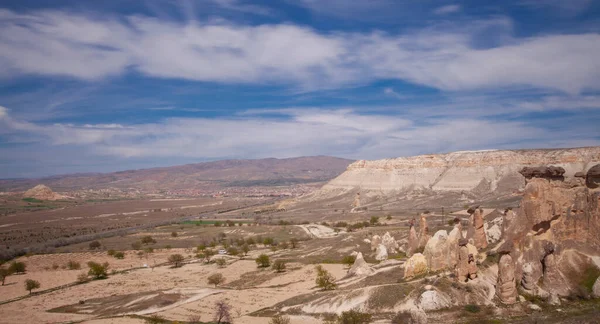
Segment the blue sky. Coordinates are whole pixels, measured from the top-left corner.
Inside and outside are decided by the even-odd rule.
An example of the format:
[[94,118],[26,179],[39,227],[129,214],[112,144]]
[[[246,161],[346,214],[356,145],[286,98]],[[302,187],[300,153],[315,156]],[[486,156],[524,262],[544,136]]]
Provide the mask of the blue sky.
[[102,172],[233,158],[291,157],[309,155],[328,155],[359,159],[374,159],[463,150],[589,146],[600,145],[600,1],[588,0],[441,1],[435,0],[284,0],[274,1],[214,0],[115,0],[93,1],[65,0],[6,0],[0,3],[0,178],[30,177],[79,172]]

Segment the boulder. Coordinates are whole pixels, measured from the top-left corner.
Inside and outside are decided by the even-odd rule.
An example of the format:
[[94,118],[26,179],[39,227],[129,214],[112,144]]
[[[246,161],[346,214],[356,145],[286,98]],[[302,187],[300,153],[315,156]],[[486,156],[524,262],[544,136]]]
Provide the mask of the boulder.
[[505,304],[513,304],[517,302],[517,293],[515,277],[515,272],[514,263],[512,257],[508,254],[503,254],[500,258],[498,266],[498,275],[496,289],[496,294],[501,302]]
[[451,306],[451,302],[447,297],[435,290],[429,290],[422,293],[419,299],[419,307],[425,311],[432,311],[442,309]]
[[387,260],[388,258],[388,253],[387,249],[383,244],[379,244],[379,245],[376,250],[376,255],[375,259],[379,261]]
[[406,262],[404,266],[404,278],[407,279],[427,273],[427,263],[426,259],[424,255],[420,253],[416,253],[409,258]]
[[374,273],[374,271],[368,264],[364,259],[363,255],[359,252],[356,256],[355,262],[354,263],[351,267],[348,272],[348,275],[361,277],[370,275]]
[[562,179],[565,172],[565,169],[561,167],[551,166],[542,166],[538,167],[524,167],[520,172],[526,179],[537,178]]
[[429,271],[438,271],[443,270],[449,267],[450,263],[449,258],[450,252],[450,248],[448,242],[448,233],[444,230],[440,230],[433,235],[429,240],[426,245],[423,253],[427,261]]
[[600,164],[598,164],[589,169],[586,175],[586,186],[593,189],[598,188],[600,185]]

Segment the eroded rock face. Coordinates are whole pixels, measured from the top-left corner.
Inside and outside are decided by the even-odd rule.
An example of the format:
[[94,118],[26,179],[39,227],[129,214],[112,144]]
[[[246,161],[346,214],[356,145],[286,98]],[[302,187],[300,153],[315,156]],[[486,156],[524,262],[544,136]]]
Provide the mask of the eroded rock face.
[[526,179],[538,178],[562,179],[565,172],[565,169],[561,167],[551,166],[542,166],[538,167],[525,167],[519,171]]
[[376,250],[381,243],[381,237],[378,235],[374,235],[370,241],[371,245],[371,250],[374,251]]
[[515,270],[514,263],[512,257],[508,254],[503,254],[500,258],[498,268],[498,275],[496,289],[496,294],[501,302],[505,304],[513,304],[517,302],[517,293],[515,277]]
[[592,295],[596,298],[600,298],[600,276],[596,281],[594,285],[593,284]]
[[461,238],[462,240],[462,227],[459,223],[454,226],[452,231],[448,235],[448,266],[450,269],[454,269],[457,263],[458,257],[458,251],[459,247],[458,243]]
[[600,187],[600,164],[598,164],[589,169],[586,175],[586,184],[588,188],[595,189],[599,187]]
[[372,269],[364,259],[363,255],[359,252],[356,256],[355,262],[354,263],[351,267],[348,272],[349,275],[357,276],[361,277],[366,276],[373,274],[374,270]]
[[405,265],[404,278],[407,279],[413,278],[413,277],[427,273],[427,263],[426,259],[424,255],[420,253],[416,253],[409,258],[406,262]]
[[[553,294],[564,296],[576,291],[578,283],[576,279],[590,262],[588,257],[581,257],[582,253],[589,255],[600,255],[600,216],[599,201],[600,189],[590,185],[587,175],[585,184],[581,178],[571,178],[564,180],[558,176],[561,172],[560,168],[547,168],[537,173],[545,177],[532,177],[528,179],[520,206],[513,220],[508,220],[510,213],[506,214],[505,242],[513,244],[511,254],[515,263],[515,276],[519,285],[540,296],[549,296]],[[595,173],[592,167],[592,178]]]
[[445,230],[440,230],[433,235],[429,240],[426,245],[423,253],[427,261],[427,264],[430,271],[438,271],[446,269],[450,266],[450,248],[449,244],[448,235]]
[[50,188],[44,185],[38,185],[33,188],[26,191],[23,195],[24,198],[32,198],[42,200],[57,200],[65,198],[63,196],[53,192]]

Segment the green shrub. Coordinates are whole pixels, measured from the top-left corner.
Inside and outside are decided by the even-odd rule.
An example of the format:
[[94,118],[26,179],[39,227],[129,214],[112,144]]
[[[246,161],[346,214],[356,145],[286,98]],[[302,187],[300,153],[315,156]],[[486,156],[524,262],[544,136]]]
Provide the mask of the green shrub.
[[125,256],[123,252],[116,252],[112,255],[117,259],[124,259]]
[[269,256],[265,254],[262,254],[255,260],[259,268],[265,268],[270,266],[270,261]]
[[284,272],[286,268],[286,262],[283,260],[277,260],[273,263],[272,268],[272,269],[279,273],[282,272]]
[[338,323],[341,324],[366,324],[371,322],[372,320],[372,315],[368,313],[364,313],[357,310],[351,310],[343,312],[342,312],[338,319]]
[[174,265],[172,266],[176,268],[181,266],[184,259],[183,255],[179,254],[174,254],[169,256],[168,261]]
[[14,261],[12,262],[11,262],[8,269],[10,272],[11,273],[15,274],[24,273],[26,272],[26,265],[24,262],[20,262]]
[[32,290],[40,288],[40,284],[38,281],[30,279],[27,279],[25,282],[25,287],[29,292],[31,295]]
[[95,280],[107,278],[108,274],[107,273],[109,266],[108,262],[101,264],[91,261],[87,263],[89,270],[88,275],[92,276]]
[[481,310],[480,306],[472,304],[468,304],[464,306],[464,308],[467,312],[474,313],[479,313]]
[[290,318],[286,316],[278,315],[275,316],[270,319],[269,324],[290,324],[291,322]]
[[316,268],[317,273],[317,277],[315,281],[317,286],[322,289],[325,290],[332,290],[336,288],[335,279],[331,274],[320,265],[319,264]]

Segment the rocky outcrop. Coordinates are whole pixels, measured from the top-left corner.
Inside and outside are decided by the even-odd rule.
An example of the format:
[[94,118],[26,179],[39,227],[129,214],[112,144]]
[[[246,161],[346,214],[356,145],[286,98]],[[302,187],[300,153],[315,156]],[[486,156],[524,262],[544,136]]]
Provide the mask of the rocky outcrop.
[[600,187],[600,164],[598,164],[589,169],[586,175],[586,184],[588,188],[595,189],[599,187]]
[[496,287],[496,294],[500,301],[505,304],[513,304],[517,302],[517,292],[515,276],[515,268],[514,263],[512,258],[509,253],[505,253],[501,255],[498,266],[498,275]]
[[462,227],[458,221],[455,225],[452,231],[448,235],[448,266],[450,269],[454,269],[457,263],[458,258],[459,240],[462,239]]
[[371,246],[371,250],[374,251],[376,250],[381,243],[381,237],[379,235],[375,235],[371,238],[370,242]]
[[44,185],[38,185],[33,188],[28,190],[23,194],[23,198],[31,198],[41,200],[55,200],[64,199],[65,197],[56,193],[55,193],[48,187]]
[[450,267],[450,250],[448,234],[445,230],[441,230],[436,232],[432,238],[428,241],[426,245],[423,253],[427,261],[429,271],[438,271],[443,270]]
[[391,236],[389,232],[387,232],[382,236],[381,240],[381,244],[383,244],[386,248],[389,254],[390,253],[397,253],[398,249],[398,245],[395,239]]
[[420,253],[416,253],[407,260],[405,264],[404,275],[404,279],[408,279],[427,273],[427,263],[426,259],[424,255]]
[[364,259],[363,255],[359,252],[356,256],[354,264],[351,267],[348,272],[348,275],[361,277],[368,276],[374,273],[374,271],[368,264]]
[[[513,220],[508,211],[505,216],[506,224],[504,236],[506,244],[512,244],[510,253],[515,263],[515,277],[519,285],[531,293],[546,297],[554,295],[565,296],[577,290],[579,285],[579,279],[587,267],[594,266],[586,255],[600,255],[600,210],[599,205],[600,189],[595,187],[589,180],[598,169],[600,165],[590,167],[585,177],[563,178],[557,175],[563,171],[552,166],[537,169],[534,176],[528,179],[520,206]],[[524,174],[531,175],[530,171],[524,170]],[[591,170],[592,176],[588,177]]]
[[449,298],[435,290],[429,290],[422,293],[419,299],[419,304],[420,308],[426,311],[432,311],[442,309],[451,306],[451,302]]
[[[360,189],[363,195],[368,194],[369,191],[394,194],[400,192],[429,190],[433,192],[466,192],[484,195],[489,193],[509,195],[524,187],[523,177],[518,173],[524,167],[551,165],[564,168],[564,177],[573,177],[576,172],[587,171],[586,166],[591,166],[600,162],[600,147],[546,150],[510,150],[457,152],[444,154],[425,155],[373,161],[357,161],[348,166],[346,171],[323,187],[323,191],[347,191]],[[482,183],[486,184],[482,191]]]
[[379,261],[387,260],[388,258],[388,253],[387,249],[384,244],[379,244],[378,248],[376,250],[376,254],[375,259]]
[[555,166],[541,166],[537,167],[525,167],[518,172],[521,174],[527,179],[536,178],[545,178],[562,180],[564,176],[565,170],[564,168]]
[[477,251],[476,247],[471,244],[465,239],[460,239],[459,242],[458,258],[456,267],[455,271],[456,273],[456,277],[459,282],[466,282],[473,279],[477,278],[477,273],[478,271],[476,263]]
[[596,281],[594,285],[593,284],[592,293],[593,297],[598,298],[600,298],[600,276]]

